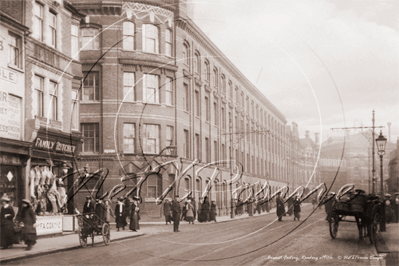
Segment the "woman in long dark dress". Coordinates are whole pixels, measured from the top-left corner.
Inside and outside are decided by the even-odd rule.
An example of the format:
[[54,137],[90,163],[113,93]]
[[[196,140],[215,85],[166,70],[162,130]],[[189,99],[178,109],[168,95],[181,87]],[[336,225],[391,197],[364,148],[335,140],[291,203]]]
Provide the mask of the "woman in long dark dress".
[[276,202],[276,206],[277,210],[276,210],[278,218],[278,221],[282,221],[282,216],[285,216],[285,210],[284,203],[280,196],[280,193],[277,194]]
[[208,221],[209,221],[209,214],[210,206],[209,202],[208,197],[205,197],[204,200],[203,204],[201,206],[201,220],[205,222]]
[[294,217],[294,222],[297,218],[298,222],[300,220],[300,216],[301,208],[300,206],[301,204],[298,196],[297,196],[293,203]]
[[140,220],[139,211],[139,200],[137,197],[133,197],[133,203],[131,204],[130,223],[129,229],[135,231],[139,230],[139,218]]
[[1,222],[1,241],[0,241],[2,249],[6,249],[10,246],[14,244],[15,240],[14,239],[14,226],[13,219],[15,215],[14,211],[12,206],[9,205],[10,200],[8,197],[4,196],[1,199],[1,206],[2,204],[0,220]]
[[124,231],[126,224],[127,226],[126,219],[126,207],[124,203],[123,204],[123,199],[121,196],[118,200],[118,202],[115,208],[115,213],[116,219],[115,217],[117,231],[119,231],[119,228],[123,228]]
[[168,199],[165,199],[164,206],[164,212],[165,220],[166,224],[171,224],[172,217],[171,212],[172,214],[171,209],[171,205]]
[[216,223],[216,213],[217,215],[216,211],[217,213],[216,208],[216,202],[213,200],[212,199],[209,215],[209,221],[215,221]]
[[22,223],[21,238],[21,239],[25,241],[25,243],[27,246],[26,250],[31,250],[32,246],[36,244],[37,235],[36,228],[36,215],[31,207],[30,201],[26,199],[25,199],[23,200],[22,201],[22,207],[17,216],[17,220]]

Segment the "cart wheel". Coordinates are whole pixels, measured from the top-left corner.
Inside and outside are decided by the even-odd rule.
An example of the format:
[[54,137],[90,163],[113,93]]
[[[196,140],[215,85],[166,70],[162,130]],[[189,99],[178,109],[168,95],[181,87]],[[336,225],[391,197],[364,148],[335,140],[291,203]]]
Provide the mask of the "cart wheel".
[[329,222],[330,237],[331,235],[332,239],[334,239],[336,238],[338,230],[339,219],[338,215],[331,215]]
[[375,242],[376,235],[378,227],[378,219],[377,214],[375,214],[372,219],[369,225],[368,226],[368,231],[370,242],[373,243]]
[[85,248],[87,247],[87,236],[83,231],[81,226],[79,224],[78,229],[78,233],[79,241],[82,247]]
[[102,232],[103,240],[105,244],[105,245],[109,245],[110,241],[110,227],[108,223],[104,223],[102,228]]

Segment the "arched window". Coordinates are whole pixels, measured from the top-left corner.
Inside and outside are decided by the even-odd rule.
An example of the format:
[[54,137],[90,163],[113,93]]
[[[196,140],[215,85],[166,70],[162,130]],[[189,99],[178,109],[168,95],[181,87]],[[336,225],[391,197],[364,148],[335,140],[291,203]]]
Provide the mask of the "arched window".
[[165,34],[165,54],[166,56],[170,56],[171,58],[172,54],[172,31],[170,29],[166,29]]
[[123,23],[123,50],[131,51],[134,50],[134,32],[135,30],[134,23],[130,21],[126,21],[124,22]]
[[191,188],[190,184],[191,176],[187,175],[184,179],[184,190],[186,195],[190,190],[190,186]]
[[142,30],[143,50],[145,52],[158,54],[159,52],[159,40],[158,29],[159,28],[154,25],[150,24],[143,24]]
[[162,191],[161,188],[162,181],[162,177],[156,174],[153,174],[148,176],[146,181],[147,185],[146,187],[147,189],[146,198],[157,198],[161,195]]
[[218,72],[217,68],[214,68],[213,70],[212,83],[217,89],[218,87]]
[[198,177],[196,180],[196,185],[195,189],[197,197],[198,200],[201,197],[202,193],[202,181],[201,177]]
[[184,43],[183,46],[183,60],[184,64],[187,64],[185,65],[190,66],[189,53],[189,48],[188,44]]
[[210,79],[210,66],[208,61],[206,59],[204,63],[204,68],[205,80],[209,81]]
[[194,69],[195,73],[199,74],[200,76],[201,72],[201,64],[200,55],[198,51],[196,51],[194,59]]
[[224,75],[222,75],[221,78],[222,87],[222,91],[225,95],[226,93],[226,79]]

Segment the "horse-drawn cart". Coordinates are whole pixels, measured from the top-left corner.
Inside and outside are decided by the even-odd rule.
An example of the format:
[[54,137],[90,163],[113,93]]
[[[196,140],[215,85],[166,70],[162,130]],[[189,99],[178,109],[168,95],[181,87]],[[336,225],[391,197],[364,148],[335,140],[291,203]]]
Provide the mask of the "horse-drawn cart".
[[[381,210],[381,205],[378,197],[364,194],[364,191],[356,190],[357,191],[347,193],[340,197],[334,197],[333,200],[331,217],[329,221],[329,228],[330,234],[333,239],[337,237],[339,222],[356,222],[357,224],[360,240],[368,236],[372,244],[375,240],[375,237],[380,216]],[[355,221],[346,220],[347,215],[355,217]]]
[[87,239],[88,237],[92,238],[92,246],[94,246],[94,235],[102,235],[103,240],[106,246],[110,243],[110,227],[109,222],[105,219],[100,217],[94,212],[90,213],[81,214],[77,215],[78,221],[78,234],[80,243],[83,248],[87,247]]

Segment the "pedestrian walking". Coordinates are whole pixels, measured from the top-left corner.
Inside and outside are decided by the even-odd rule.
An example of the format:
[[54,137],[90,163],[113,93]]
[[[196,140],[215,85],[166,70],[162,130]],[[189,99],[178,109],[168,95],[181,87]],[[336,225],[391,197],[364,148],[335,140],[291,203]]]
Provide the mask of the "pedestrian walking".
[[293,200],[293,206],[292,206],[294,214],[294,221],[297,220],[299,221],[301,216],[300,217],[301,208],[301,204],[299,198],[299,196],[296,196],[295,200]]
[[185,199],[184,204],[182,210],[181,221],[185,220],[186,216],[187,209],[186,208],[187,203],[187,199]]
[[13,245],[15,241],[14,238],[14,225],[13,221],[15,214],[12,206],[9,205],[10,200],[7,196],[3,196],[0,200],[2,205],[0,213],[0,224],[1,232],[0,230],[1,237],[0,242],[2,249],[6,249]]
[[282,221],[282,216],[285,216],[285,210],[284,203],[281,197],[280,196],[281,193],[280,192],[277,194],[276,203],[276,208],[277,208],[276,212],[278,217],[278,221]]
[[164,212],[165,220],[166,224],[171,224],[172,218],[171,204],[170,203],[168,199],[165,199],[164,206]]
[[124,231],[127,224],[126,219],[126,208],[124,203],[123,202],[123,197],[121,197],[119,198],[115,208],[115,219],[117,231],[119,231],[119,228],[122,228]]
[[217,212],[217,208],[215,200],[212,200],[210,208],[209,217],[209,221],[213,221],[217,222],[216,220]]
[[27,246],[26,250],[31,250],[32,246],[36,244],[37,237],[36,226],[36,215],[33,210],[30,202],[28,199],[24,199],[23,201],[22,199],[22,207],[19,211],[17,215],[17,220],[20,224],[21,228],[21,239],[24,240],[24,241]]
[[179,195],[176,195],[174,199],[172,201],[172,207],[171,205],[173,215],[174,227],[174,232],[180,232],[179,230],[179,226],[181,214],[181,209],[180,204],[178,200],[179,200]]
[[397,223],[399,222],[399,215],[398,217],[399,213],[399,192],[397,192],[392,200],[391,205],[395,215],[395,219],[394,222]]
[[288,208],[287,213],[289,216],[293,216],[292,215],[294,211],[293,209],[294,199],[292,196],[288,201]]
[[190,223],[194,224],[194,208],[191,203],[191,200],[187,200],[186,205],[186,215],[185,220]]
[[197,212],[198,208],[197,207],[197,203],[195,199],[196,198],[191,198],[191,203],[193,207],[193,216],[194,222],[197,218]]
[[139,212],[140,211],[139,206],[139,201],[140,199],[138,197],[134,196],[133,199],[133,203],[131,204],[130,221],[129,229],[133,231],[136,231],[140,229],[139,226],[140,215]]

